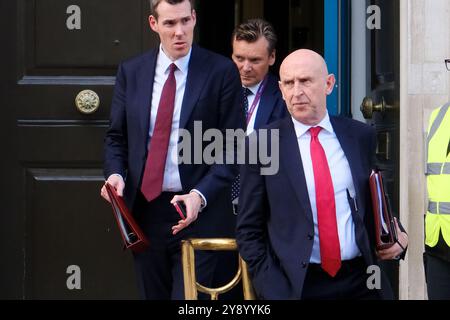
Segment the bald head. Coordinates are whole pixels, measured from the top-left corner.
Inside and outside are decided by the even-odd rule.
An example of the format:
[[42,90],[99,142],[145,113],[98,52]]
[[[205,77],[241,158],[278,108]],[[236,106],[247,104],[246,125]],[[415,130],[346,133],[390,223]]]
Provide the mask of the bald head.
[[300,49],[293,52],[286,57],[283,61],[280,67],[280,74],[284,71],[289,70],[293,68],[298,65],[307,64],[315,68],[316,73],[325,77],[328,75],[328,69],[325,61],[322,56],[314,51],[306,49]]
[[292,53],[285,58],[280,68],[280,88],[289,111],[296,120],[305,124],[313,126],[318,124],[325,116],[327,111],[326,106],[326,97],[332,92],[335,81],[334,75],[329,75],[326,63],[321,55],[311,50],[301,49]]

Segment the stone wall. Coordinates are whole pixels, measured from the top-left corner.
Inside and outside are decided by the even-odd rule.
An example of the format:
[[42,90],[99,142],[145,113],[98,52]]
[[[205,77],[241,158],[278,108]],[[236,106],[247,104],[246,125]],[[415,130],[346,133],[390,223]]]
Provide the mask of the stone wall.
[[426,289],[422,259],[424,248],[424,215],[426,207],[426,183],[424,174],[425,162],[425,134],[428,124],[428,119],[433,109],[437,108],[450,100],[449,84],[450,80],[450,72],[445,69],[444,58],[450,58],[450,0],[401,0],[400,14],[401,32],[401,117],[400,201],[401,220],[408,230],[409,238],[409,247],[406,261],[401,262],[400,283],[400,299],[426,299]]

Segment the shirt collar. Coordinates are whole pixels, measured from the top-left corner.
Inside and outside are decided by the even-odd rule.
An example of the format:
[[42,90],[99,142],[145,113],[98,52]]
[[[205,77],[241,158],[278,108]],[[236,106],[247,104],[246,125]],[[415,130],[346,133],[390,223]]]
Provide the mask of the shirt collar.
[[263,81],[260,81],[260,82],[254,85],[255,86],[247,87],[252,93],[254,95],[256,94],[259,88],[259,87]]
[[313,126],[306,125],[291,117],[294,124],[294,126],[297,138],[299,138],[307,132],[311,127],[315,127],[318,126],[331,133],[335,133],[334,132],[330,119],[328,112],[327,112],[324,118],[317,125]]
[[169,67],[173,62],[177,67],[180,72],[187,74],[188,70],[188,67],[192,51],[192,46],[190,49],[187,55],[174,61],[171,60],[165,53],[163,49],[161,43],[160,46],[158,59],[162,67],[165,72],[169,69]]

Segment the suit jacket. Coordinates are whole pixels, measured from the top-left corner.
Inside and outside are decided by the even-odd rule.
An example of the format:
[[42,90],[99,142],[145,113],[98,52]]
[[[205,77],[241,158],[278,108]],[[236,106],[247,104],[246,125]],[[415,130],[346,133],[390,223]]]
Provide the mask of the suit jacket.
[[[121,63],[118,70],[111,110],[110,127],[106,134],[104,172],[105,178],[114,173],[121,174],[125,179],[124,197],[128,206],[132,208],[135,201],[137,192],[140,188],[148,150],[149,138],[150,112],[155,69],[159,47],[144,54]],[[233,62],[226,58],[194,45],[192,49],[185,89],[181,110],[180,127],[189,131],[191,135],[191,147],[192,161],[194,156],[194,140],[203,138],[194,136],[194,121],[201,121],[203,131],[214,127],[221,130],[243,128],[245,123],[243,111],[241,107],[241,89],[239,73]],[[201,212],[202,220],[209,220],[205,226],[216,236],[221,236],[211,223],[220,226],[222,213],[226,218],[229,199],[224,196],[238,170],[237,166],[221,164],[208,165],[203,164],[179,164],[179,170],[183,192],[188,192],[195,187],[207,198],[208,206],[204,211],[213,208],[212,212]],[[202,143],[204,148],[208,143]]]
[[[256,292],[260,298],[271,299],[300,299],[307,268],[312,252],[314,233],[313,219],[302,162],[294,127],[291,117],[287,117],[268,126],[269,132],[278,129],[272,137],[279,138],[279,150],[280,166],[277,174],[264,176],[260,175],[261,163],[241,166],[241,188],[239,214],[237,218],[237,238],[240,254],[248,264]],[[355,233],[357,244],[367,265],[376,265],[374,235],[374,225],[368,179],[374,164],[374,153],[376,145],[375,132],[371,127],[351,119],[330,117],[335,132],[349,163],[356,192],[356,206],[349,201],[355,226]],[[393,298],[386,277],[382,274],[382,297]],[[247,139],[246,143],[247,153],[251,143],[256,143],[255,139]],[[263,132],[254,132],[259,136]]]
[[286,105],[282,97],[281,92],[279,88],[278,82],[278,78],[269,72],[268,76],[268,80],[264,91],[261,98],[256,116],[254,126],[255,129],[258,129],[262,127],[279,119],[284,118],[288,114]]

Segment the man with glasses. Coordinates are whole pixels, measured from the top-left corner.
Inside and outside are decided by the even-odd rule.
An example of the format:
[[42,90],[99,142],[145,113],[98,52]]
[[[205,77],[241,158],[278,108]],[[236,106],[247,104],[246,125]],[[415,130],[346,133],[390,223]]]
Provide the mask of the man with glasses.
[[[432,112],[429,123],[427,142],[428,146],[427,151],[427,169],[428,207],[425,220],[425,269],[429,299],[434,300],[450,299],[450,110],[450,102]],[[450,71],[450,59],[445,59],[446,68]]]

